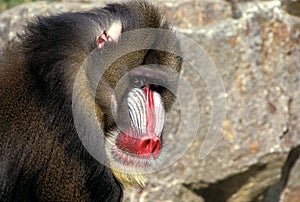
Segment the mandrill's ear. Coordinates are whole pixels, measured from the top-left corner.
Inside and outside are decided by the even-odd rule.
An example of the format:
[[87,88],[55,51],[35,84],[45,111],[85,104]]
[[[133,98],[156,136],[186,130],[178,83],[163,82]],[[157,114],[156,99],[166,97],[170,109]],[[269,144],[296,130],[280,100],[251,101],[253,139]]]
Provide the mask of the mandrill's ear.
[[122,30],[122,26],[121,21],[116,21],[112,23],[108,29],[103,31],[102,33],[98,38],[96,42],[97,48],[98,46],[101,50],[103,48],[105,43],[108,42],[113,43],[117,43],[121,34]]

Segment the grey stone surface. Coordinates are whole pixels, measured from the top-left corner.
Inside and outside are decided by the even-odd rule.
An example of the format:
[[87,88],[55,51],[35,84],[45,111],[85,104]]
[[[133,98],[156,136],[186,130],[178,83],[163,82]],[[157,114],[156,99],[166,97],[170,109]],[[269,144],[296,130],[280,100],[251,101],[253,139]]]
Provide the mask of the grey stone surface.
[[[199,52],[189,44],[182,44],[185,50],[189,50],[188,54],[189,60],[184,65],[182,76],[192,87],[198,100],[190,99],[188,106],[191,118],[200,116],[197,136],[185,154],[169,168],[147,176],[148,182],[144,189],[140,188],[125,191],[124,201],[231,201],[235,202],[258,201],[296,201],[299,194],[299,180],[300,110],[300,19],[295,15],[290,15],[280,1],[241,1],[238,5],[242,13],[241,19],[231,19],[231,6],[226,1],[160,1],[153,2],[160,6],[168,19],[172,21],[177,32],[183,34],[194,41],[205,50],[215,63],[223,82],[226,92],[226,103],[226,118],[223,123],[223,129],[219,140],[211,153],[205,159],[199,160],[199,151],[210,126],[213,109],[209,88],[214,88],[215,82],[206,83],[206,78],[210,75],[201,75],[194,69],[204,64],[199,64]],[[0,46],[22,28],[24,22],[35,15],[55,13],[70,10],[81,10],[103,5],[102,2],[90,1],[93,3],[71,3],[65,4],[40,2],[21,6],[2,13],[0,17]],[[178,136],[174,136],[178,130],[180,119],[180,107],[178,103],[170,113],[167,128],[170,140],[176,141],[181,145],[189,145],[191,141],[188,129]],[[195,105],[199,107],[200,113],[194,110]]]

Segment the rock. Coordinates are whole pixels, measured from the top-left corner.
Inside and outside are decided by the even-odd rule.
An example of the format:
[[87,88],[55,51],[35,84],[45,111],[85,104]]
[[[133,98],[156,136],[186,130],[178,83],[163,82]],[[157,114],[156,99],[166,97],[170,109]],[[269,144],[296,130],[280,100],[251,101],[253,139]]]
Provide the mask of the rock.
[[281,202],[295,202],[299,201],[300,195],[300,180],[299,182],[300,176],[300,160],[299,155],[300,151],[300,147],[298,147],[295,151],[294,156],[290,156],[292,160],[297,160],[295,161],[297,162],[294,161],[294,165],[291,166],[289,172],[288,176],[286,176],[286,182],[285,180],[286,186],[281,197]]
[[297,16],[300,16],[300,1],[298,0],[282,0],[283,9],[285,9],[289,14]]
[[[183,34],[199,46],[189,43],[182,43],[187,59],[182,72],[182,77],[191,85],[197,99],[192,99],[192,94],[184,95],[188,98],[185,104],[188,114],[188,121],[181,118],[180,105],[176,104],[168,117],[168,137],[175,152],[183,152],[182,156],[166,169],[148,175],[148,182],[144,189],[125,190],[124,201],[232,201],[236,202],[253,201],[296,201],[299,196],[299,180],[300,111],[300,18],[287,12],[279,0],[271,1],[241,1],[238,5],[243,15],[238,19],[231,19],[231,6],[225,1],[160,1],[155,2],[164,10],[166,16],[174,22],[174,28],[179,34]],[[37,2],[20,6],[0,14],[0,46],[20,30],[26,20],[30,19],[33,15],[54,13],[66,10],[79,10],[91,8],[98,4],[92,3],[88,4],[72,3],[63,4],[56,3]],[[189,119],[199,121],[199,128],[194,138],[193,133],[195,128],[191,127],[178,135],[179,126],[188,125]],[[208,147],[203,150],[209,152],[209,147],[214,146],[213,150],[204,159],[199,159],[199,153],[206,137]],[[213,63],[217,68],[222,82],[215,77]],[[213,116],[217,120],[222,120],[222,125],[211,122]],[[223,108],[226,113],[226,117],[223,121],[223,113]],[[221,92],[223,83],[226,92]],[[182,93],[186,93],[188,89],[183,88]],[[220,102],[226,97],[226,104]],[[210,55],[211,62],[206,54]],[[218,111],[214,109],[220,107]],[[188,149],[184,154],[184,149]]]

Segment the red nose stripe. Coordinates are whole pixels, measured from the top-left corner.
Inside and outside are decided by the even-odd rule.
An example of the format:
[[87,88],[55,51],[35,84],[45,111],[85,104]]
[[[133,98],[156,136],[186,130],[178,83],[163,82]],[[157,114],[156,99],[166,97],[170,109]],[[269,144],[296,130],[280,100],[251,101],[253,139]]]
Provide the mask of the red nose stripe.
[[155,107],[154,100],[154,92],[148,88],[150,87],[147,85],[144,89],[144,91],[146,99],[146,133],[150,135],[155,135],[156,119],[155,110],[154,105]]

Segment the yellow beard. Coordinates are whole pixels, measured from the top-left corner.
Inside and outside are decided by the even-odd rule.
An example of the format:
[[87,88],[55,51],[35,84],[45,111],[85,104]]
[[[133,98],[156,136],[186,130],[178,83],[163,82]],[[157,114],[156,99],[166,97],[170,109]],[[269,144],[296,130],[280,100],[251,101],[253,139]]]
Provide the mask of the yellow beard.
[[114,169],[111,165],[111,169],[113,174],[118,181],[126,188],[132,188],[138,186],[144,187],[145,185],[145,178],[142,174],[132,173],[127,173]]

